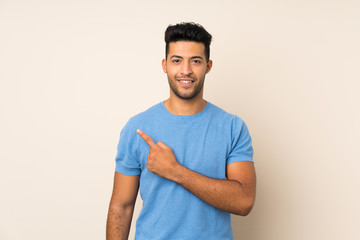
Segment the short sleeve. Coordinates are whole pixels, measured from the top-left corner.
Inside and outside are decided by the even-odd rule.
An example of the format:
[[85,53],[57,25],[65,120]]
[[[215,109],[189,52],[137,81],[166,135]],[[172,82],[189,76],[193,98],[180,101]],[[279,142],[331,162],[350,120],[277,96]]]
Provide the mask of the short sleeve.
[[244,121],[240,118],[236,116],[234,117],[236,117],[234,121],[233,120],[232,131],[232,143],[231,150],[228,156],[227,160],[227,164],[240,161],[248,161],[253,162],[253,150],[251,137],[249,133],[248,129]]
[[115,159],[116,161],[116,171],[125,175],[131,175],[129,176],[139,175],[141,171],[140,163],[137,157],[136,146],[137,137],[136,139],[136,129],[133,128],[129,120],[122,130],[120,136],[119,142],[117,148],[117,154]]

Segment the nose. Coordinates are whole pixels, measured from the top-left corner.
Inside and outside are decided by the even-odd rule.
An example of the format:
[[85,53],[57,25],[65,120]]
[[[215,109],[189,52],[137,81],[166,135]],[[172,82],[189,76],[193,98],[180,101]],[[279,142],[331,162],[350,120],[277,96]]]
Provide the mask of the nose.
[[188,62],[184,61],[182,65],[181,74],[186,75],[190,75],[192,73],[191,64]]

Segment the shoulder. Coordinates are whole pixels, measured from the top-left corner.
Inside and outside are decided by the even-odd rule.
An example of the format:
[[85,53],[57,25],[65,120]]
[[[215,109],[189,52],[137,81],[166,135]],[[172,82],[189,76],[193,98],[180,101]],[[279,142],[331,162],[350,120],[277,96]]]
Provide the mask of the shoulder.
[[210,110],[212,117],[211,117],[218,126],[225,132],[229,133],[231,137],[232,141],[236,141],[236,139],[242,135],[243,136],[249,135],[249,131],[246,124],[242,118],[236,114],[230,113],[215,105],[210,103]]
[[241,125],[240,126],[244,124],[244,122],[242,118],[235,114],[230,113],[219,107],[209,102],[210,108],[209,106],[210,113],[212,116],[222,121],[223,123],[237,126]]
[[161,110],[161,108],[160,103],[149,108],[144,111],[137,114],[128,119],[128,120],[121,130],[122,135],[125,135],[135,133],[138,128],[140,128],[145,125],[154,118],[154,116],[158,115]]
[[159,103],[157,104],[152,106],[144,111],[137,114],[132,117],[128,120],[128,124],[133,125],[137,125],[150,120],[159,115],[160,115],[161,111],[161,103]]

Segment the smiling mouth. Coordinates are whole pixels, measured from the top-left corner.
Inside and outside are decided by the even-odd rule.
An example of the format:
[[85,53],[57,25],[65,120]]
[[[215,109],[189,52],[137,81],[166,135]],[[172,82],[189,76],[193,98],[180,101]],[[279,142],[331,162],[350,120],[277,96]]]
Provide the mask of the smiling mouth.
[[178,80],[179,82],[186,83],[191,83],[195,81],[193,80],[180,80],[182,79]]
[[176,79],[177,81],[180,85],[181,86],[184,88],[188,88],[192,87],[195,81],[194,79],[188,78],[178,78]]
[[187,76],[179,76],[175,78],[177,79],[175,80],[186,83],[194,82],[195,80],[194,78]]

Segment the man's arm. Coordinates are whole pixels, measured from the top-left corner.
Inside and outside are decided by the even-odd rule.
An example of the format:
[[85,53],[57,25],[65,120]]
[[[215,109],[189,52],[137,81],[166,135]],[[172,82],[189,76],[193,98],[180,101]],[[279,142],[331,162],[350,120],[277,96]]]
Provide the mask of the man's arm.
[[175,171],[170,180],[176,182],[185,188],[204,201],[216,208],[238,215],[245,216],[249,214],[253,206],[255,198],[255,173],[254,164],[251,162],[236,162],[227,165],[227,178],[226,180],[210,178],[179,165],[181,166]]
[[253,206],[255,199],[256,176],[253,162],[235,162],[227,165],[226,174],[228,175],[226,180],[210,178],[195,172],[179,164],[176,159],[171,148],[161,142],[156,143],[147,135],[141,131],[138,130],[138,134],[149,144],[150,148],[148,157],[147,168],[152,172],[160,176],[173,181],[179,184],[207,203],[221,210],[235,214],[245,216],[250,212]]
[[106,240],[127,240],[129,232],[135,203],[138,191],[139,185],[139,175],[133,176],[129,176],[121,174],[122,173],[115,172],[114,180],[114,184],[112,196],[110,203],[108,214],[107,224],[106,229]]

